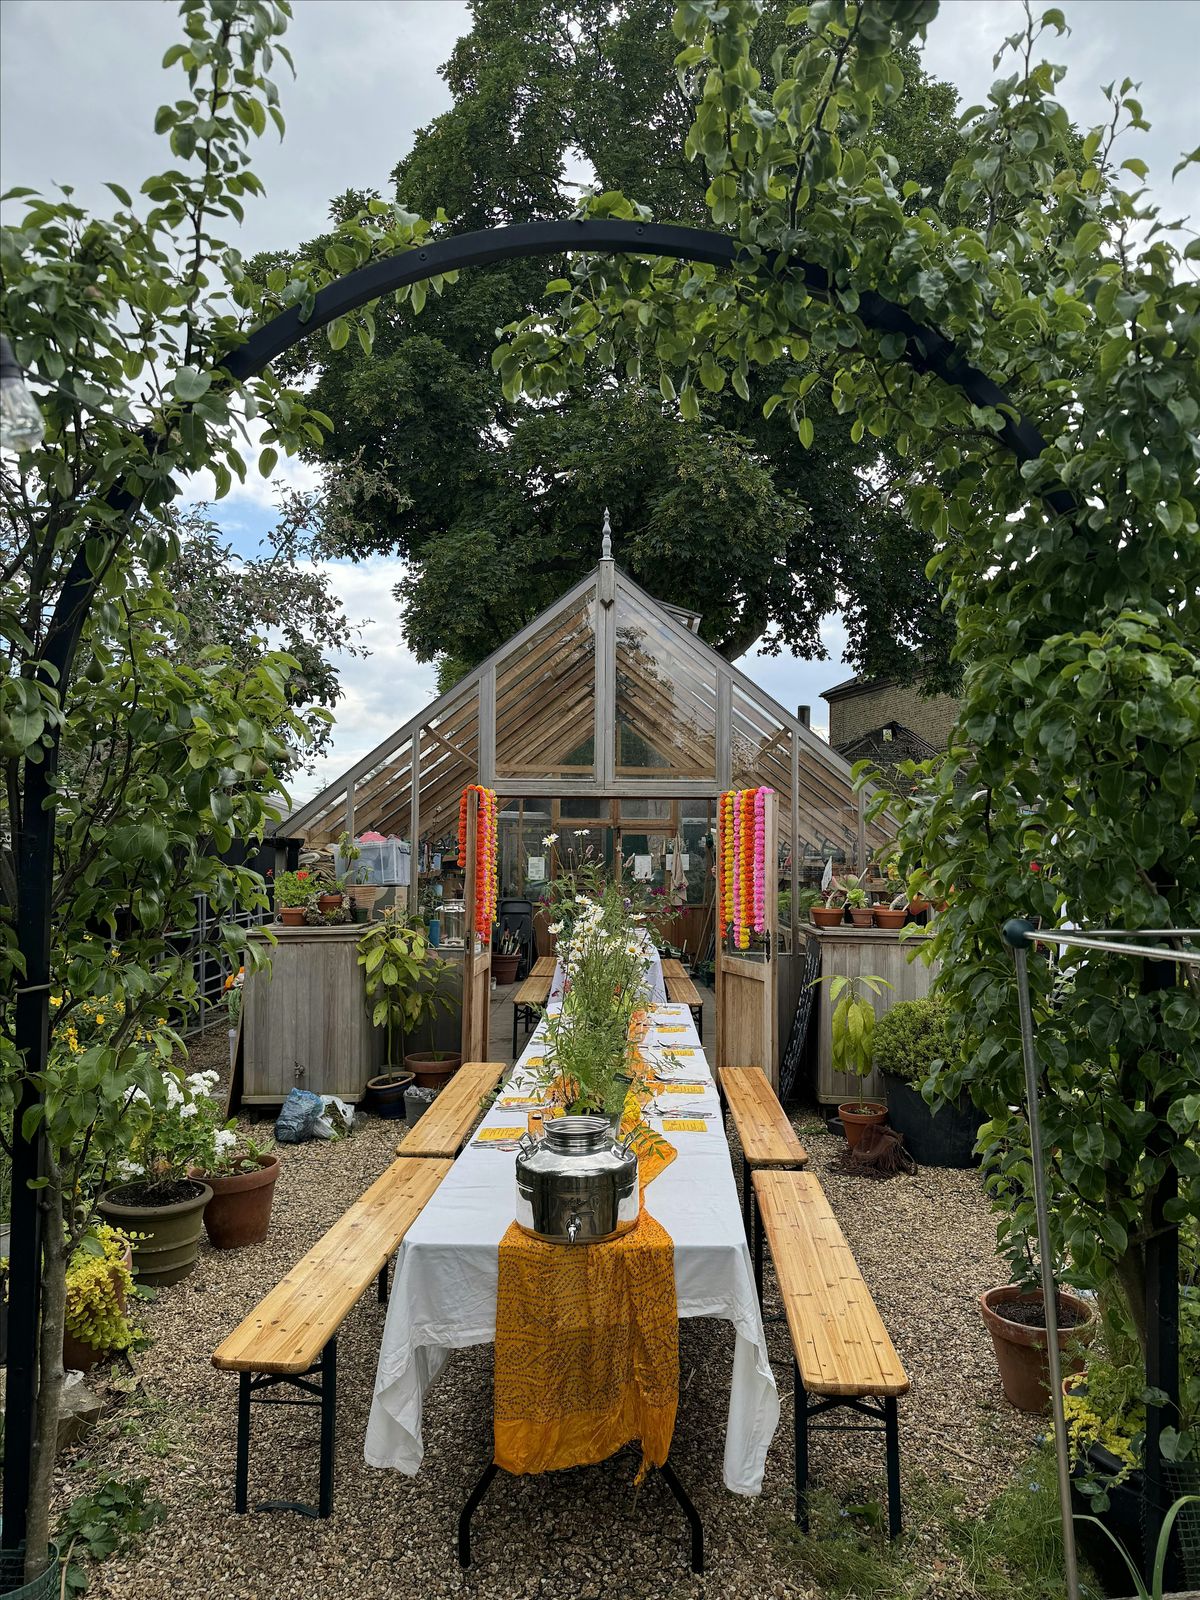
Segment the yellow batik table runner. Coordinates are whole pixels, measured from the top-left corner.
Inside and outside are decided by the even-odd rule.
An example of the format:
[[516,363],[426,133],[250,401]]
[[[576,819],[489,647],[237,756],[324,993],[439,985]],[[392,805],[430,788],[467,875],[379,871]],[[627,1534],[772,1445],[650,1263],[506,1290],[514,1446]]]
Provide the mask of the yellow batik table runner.
[[[643,1207],[637,1226],[619,1239],[590,1246],[566,1246],[538,1241],[511,1224],[500,1244],[495,1353],[494,1434],[496,1464],[516,1475],[600,1463],[633,1439],[642,1441],[642,1474],[649,1465],[661,1466],[668,1456],[679,1398],[678,1320],[671,1236]],[[660,1138],[639,1140],[639,1186],[642,1190],[676,1155],[674,1147]]]

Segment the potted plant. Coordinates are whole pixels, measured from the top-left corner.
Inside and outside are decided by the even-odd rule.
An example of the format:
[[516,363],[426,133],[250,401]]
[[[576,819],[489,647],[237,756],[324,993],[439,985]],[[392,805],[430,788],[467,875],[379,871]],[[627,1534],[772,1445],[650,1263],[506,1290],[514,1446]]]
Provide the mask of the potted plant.
[[846,901],[844,889],[835,881],[827,889],[821,890],[809,908],[809,916],[816,927],[835,927],[843,924]]
[[[866,1079],[874,1065],[873,1037],[876,1024],[874,1006],[867,992],[876,995],[892,985],[886,980],[872,975],[827,975],[814,981],[815,985],[828,982],[830,987],[832,1062],[833,1070]],[[838,1112],[849,1148],[856,1148],[866,1127],[882,1125],[887,1119],[887,1106],[877,1101],[868,1101],[861,1097],[838,1105]]]
[[405,1092],[414,1083],[415,1077],[413,1071],[391,1069],[368,1080],[365,1097],[369,1109],[381,1117],[394,1119],[405,1116]]
[[103,1224],[90,1228],[73,1251],[67,1267],[63,1359],[65,1369],[87,1372],[106,1354],[127,1349],[138,1335],[127,1320],[126,1307],[133,1285],[131,1241],[123,1232]]
[[857,927],[871,927],[874,919],[869,896],[860,878],[854,875],[850,875],[842,880],[845,902],[852,924]]
[[306,870],[281,872],[274,881],[274,901],[278,917],[284,926],[304,926],[305,912],[315,893],[317,886]]
[[235,1249],[262,1242],[268,1234],[275,1186],[280,1171],[279,1158],[269,1145],[260,1146],[250,1136],[239,1136],[234,1118],[222,1127],[213,1127],[210,1146],[202,1162],[190,1166],[188,1174],[208,1184],[213,1195],[204,1213],[204,1226],[210,1242],[215,1249]]
[[141,1087],[129,1090],[122,1113],[131,1125],[128,1156],[119,1169],[126,1182],[104,1192],[97,1203],[97,1210],[109,1223],[132,1237],[134,1266],[140,1282],[154,1287],[177,1282],[195,1269],[202,1227],[202,1214],[213,1194],[207,1183],[188,1176],[188,1168],[203,1158],[209,1138],[202,1109],[219,1077],[214,1071],[183,1075],[170,1069],[163,1072],[153,1100]]
[[907,918],[907,895],[901,891],[886,905],[874,905],[873,912],[875,926],[885,929],[899,929],[904,926]]
[[394,908],[386,908],[380,921],[369,926],[359,940],[358,962],[363,968],[367,999],[374,1002],[373,1023],[386,1029],[388,1068],[395,1069],[401,1042],[421,1027],[428,1026],[430,1049],[426,1052],[409,1052],[403,1058],[403,1067],[413,1073],[418,1086],[438,1087],[454,1074],[461,1062],[461,1054],[435,1049],[434,1030],[438,1012],[454,1013],[457,1004],[448,989],[452,966],[432,952],[424,929],[407,925]]
[[324,916],[343,907],[345,884],[345,880],[338,878],[334,878],[331,883],[323,883],[319,885],[316,901],[317,908]]
[[[980,1297],[981,1314],[993,1341],[1003,1390],[1010,1404],[1023,1412],[1044,1412],[1049,1400],[1048,1340],[1043,1293],[1040,1285],[1031,1278],[986,1290]],[[1056,1292],[1059,1350],[1067,1371],[1079,1371],[1082,1365],[1082,1346],[1095,1337],[1099,1321],[1093,1305],[1062,1286]]]
[[934,1104],[931,1078],[940,1073],[951,1054],[947,1004],[938,997],[929,997],[897,1002],[876,1023],[873,1038],[874,1061],[884,1078],[889,1124],[900,1133],[910,1154],[920,1165],[944,1168],[965,1168],[974,1164],[978,1128],[983,1120],[964,1089],[954,1101]]
[[498,944],[493,951],[491,965],[492,974],[498,985],[510,985],[515,981],[521,955],[520,939],[517,933],[509,929],[506,922],[499,936]]

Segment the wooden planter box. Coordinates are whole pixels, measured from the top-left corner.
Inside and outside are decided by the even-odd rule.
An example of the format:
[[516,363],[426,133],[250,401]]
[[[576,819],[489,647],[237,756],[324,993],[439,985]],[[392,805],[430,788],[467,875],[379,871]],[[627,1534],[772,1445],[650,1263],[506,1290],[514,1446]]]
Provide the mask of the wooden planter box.
[[287,928],[275,923],[272,930],[277,938],[269,970],[247,975],[243,1007],[244,1079],[242,1097],[247,1104],[281,1104],[293,1086],[354,1101],[361,1099],[368,1078],[378,1073],[384,1057],[384,1033],[372,1027],[357,956],[361,927]]
[[[856,976],[869,975],[886,979],[893,987],[871,997],[877,1019],[899,1001],[923,998],[929,993],[937,968],[913,956],[911,940],[901,943],[897,930],[845,927],[816,929],[809,925],[804,932],[821,943],[821,976],[834,975]],[[867,1098],[884,1099],[885,1091],[882,1074],[874,1072],[864,1080],[832,1070],[832,1050],[830,986],[826,981],[816,990],[818,1057],[817,1099],[821,1103],[834,1105],[861,1094]]]

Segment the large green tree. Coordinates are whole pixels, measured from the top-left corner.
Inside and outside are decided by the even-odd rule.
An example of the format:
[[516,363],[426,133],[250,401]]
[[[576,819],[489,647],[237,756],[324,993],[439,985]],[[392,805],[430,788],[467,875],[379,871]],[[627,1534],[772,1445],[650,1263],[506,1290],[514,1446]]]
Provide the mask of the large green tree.
[[[850,441],[850,422],[823,398],[811,407],[815,448],[805,450],[785,416],[763,416],[762,403],[779,385],[808,368],[802,351],[780,351],[771,369],[749,374],[750,408],[712,366],[697,397],[700,428],[680,417],[671,388],[618,371],[585,371],[551,410],[505,394],[491,364],[495,329],[540,302],[554,265],[518,260],[476,270],[426,305],[419,327],[398,307],[380,307],[373,354],[314,340],[296,362],[317,375],[315,398],[339,423],[318,454],[334,475],[368,465],[387,494],[362,493],[356,518],[328,534],[322,548],[341,555],[396,551],[412,563],[400,591],[408,640],[423,659],[444,652],[458,668],[478,660],[588,569],[598,554],[600,509],[611,507],[617,557],[652,593],[703,612],[705,638],[733,658],[765,636],[766,648],[819,655],[819,621],[840,607],[849,618],[851,658],[863,670],[945,682],[952,627],[924,570],[935,546],[932,535],[912,525],[889,485],[897,464],[882,443],[873,463]],[[397,202],[454,232],[571,214],[583,180],[635,195],[660,220],[707,224],[706,177],[686,153],[691,91],[677,72],[669,12],[655,0],[474,0],[471,27],[443,68],[455,105],[423,130],[394,173]],[[926,188],[941,184],[960,147],[952,88],[928,80],[909,52],[906,92],[885,106],[871,137],[885,139],[903,176]],[[770,0],[755,36],[755,58],[768,78],[790,6]],[[363,199],[352,191],[334,203],[339,217]],[[305,247],[319,258],[329,241]]]
[[[1042,57],[1066,22],[1052,7],[1002,45],[988,103],[964,114],[964,146],[935,202],[899,173],[873,128],[905,84],[901,51],[937,14],[936,0],[820,0],[800,8],[772,84],[755,64],[756,0],[682,0],[674,22],[697,97],[687,153],[705,173],[713,219],[735,228],[746,257],[736,273],[625,256],[578,258],[554,307],[526,318],[497,357],[510,393],[570,394],[581,362],[669,379],[683,406],[721,369],[731,386],[804,346],[812,366],[787,378],[766,404],[809,441],[818,395],[846,419],[872,470],[883,437],[906,464],[908,515],[940,543],[931,565],[955,607],[964,704],[947,759],[902,809],[901,850],[915,881],[949,902],[931,942],[963,1052],[931,1087],[955,1097],[965,1083],[987,1114],[987,1160],[1008,1184],[1027,1194],[1030,1169],[1012,963],[999,931],[1012,914],[1099,928],[1174,930],[1200,926],[1200,675],[1198,477],[1200,466],[1200,242],[1161,215],[1124,136],[1147,125],[1132,82],[1109,86],[1109,120],[1078,138],[1055,91],[1064,71]],[[1200,1208],[1200,1006],[1194,986],[1156,987],[1137,958],[1089,958],[1066,985],[1040,957],[1033,964],[1043,1114],[1051,1161],[1053,1249],[1077,1273],[1115,1275],[1145,1336],[1147,1264],[1157,1239]],[[1048,443],[1023,465],[1004,436],[1005,409],[975,403],[928,368],[931,337],[878,328],[861,315],[865,292],[876,291],[999,382]],[[830,287],[819,294],[778,263],[789,256],[820,266]],[[591,205],[596,214],[637,216],[637,198],[605,195]]]

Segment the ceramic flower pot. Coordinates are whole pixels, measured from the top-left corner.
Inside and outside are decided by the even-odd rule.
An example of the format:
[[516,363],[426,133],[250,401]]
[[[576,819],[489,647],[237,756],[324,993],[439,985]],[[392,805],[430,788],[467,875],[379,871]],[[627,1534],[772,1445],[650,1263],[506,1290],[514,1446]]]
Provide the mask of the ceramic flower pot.
[[385,1073],[367,1081],[365,1097],[368,1109],[380,1117],[398,1119],[405,1115],[405,1091],[414,1083],[414,1074],[410,1071]]
[[107,1191],[98,1202],[97,1209],[106,1221],[125,1232],[147,1236],[136,1240],[133,1250],[134,1269],[141,1283],[154,1287],[175,1283],[193,1271],[197,1260],[204,1210],[212,1197],[212,1190],[207,1183],[196,1180],[182,1180],[175,1186],[184,1193],[173,1203],[157,1205],[143,1203],[141,1196],[151,1185],[140,1183],[129,1184]]
[[882,1125],[887,1119],[887,1107],[877,1101],[852,1101],[839,1105],[838,1114],[842,1123],[848,1147],[852,1149],[857,1147],[866,1128]]
[[873,911],[874,922],[877,927],[885,929],[901,929],[905,924],[907,913],[904,907],[893,909],[888,907],[876,906]]
[[[106,1354],[106,1350],[95,1346],[64,1328],[63,1347],[63,1364],[65,1370],[86,1373]],[[126,1309],[126,1295],[124,1282],[118,1275],[114,1266],[113,1271],[116,1302],[123,1316]],[[131,1271],[133,1264],[132,1250],[127,1246],[123,1258],[125,1268]]]
[[441,1088],[454,1074],[461,1064],[461,1055],[456,1053],[439,1053],[421,1052],[404,1056],[405,1069],[413,1073],[416,1087]]
[[305,920],[306,906],[285,906],[280,908],[278,913],[279,919],[284,926],[297,927],[304,926]]
[[[1016,1284],[986,1290],[980,1297],[981,1314],[993,1340],[1001,1381],[1006,1398],[1016,1409],[1033,1413],[1045,1411],[1049,1401],[1047,1339],[1044,1322],[1029,1324],[1014,1321],[1001,1314],[1001,1307],[1019,1312],[1024,1308],[1035,1308],[1042,1315],[1043,1300],[1041,1290],[1024,1290]],[[1060,1289],[1057,1297],[1059,1308],[1069,1307],[1076,1317],[1075,1325],[1058,1329],[1058,1345],[1070,1374],[1082,1370],[1082,1356],[1065,1357],[1069,1347],[1089,1344],[1098,1331],[1098,1316],[1094,1306],[1068,1290]]]
[[520,953],[509,955],[493,954],[491,966],[493,975],[498,985],[509,985],[515,982],[520,958]]
[[866,928],[873,927],[874,917],[873,909],[869,906],[864,907],[849,907],[849,915],[852,923],[855,927]]
[[809,915],[815,926],[824,928],[840,926],[845,918],[843,908],[818,905],[814,905],[810,908]]
[[317,899],[317,907],[323,916],[330,912],[341,907],[343,902],[343,895],[339,892],[330,892],[320,894]]
[[273,1153],[258,1157],[258,1168],[249,1172],[214,1175],[198,1169],[189,1169],[190,1174],[212,1188],[212,1198],[204,1213],[204,1226],[211,1244],[217,1249],[236,1249],[262,1242],[268,1234],[275,1185],[280,1169],[278,1156]]

